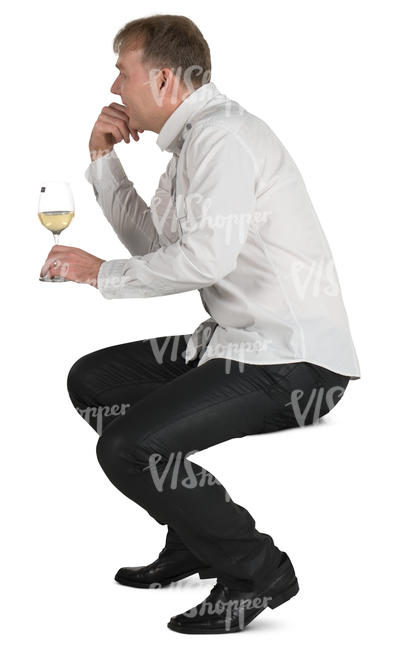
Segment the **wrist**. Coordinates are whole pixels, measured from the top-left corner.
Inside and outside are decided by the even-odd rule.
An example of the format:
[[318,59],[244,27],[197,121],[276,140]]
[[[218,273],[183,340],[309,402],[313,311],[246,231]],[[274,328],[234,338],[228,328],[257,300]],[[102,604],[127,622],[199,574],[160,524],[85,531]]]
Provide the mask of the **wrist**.
[[93,162],[98,159],[103,157],[109,153],[113,150],[113,146],[102,149],[95,149],[89,148],[91,160]]
[[98,281],[100,269],[101,265],[106,261],[102,259],[99,259],[96,263],[94,270],[93,277],[93,279],[88,283],[98,289]]

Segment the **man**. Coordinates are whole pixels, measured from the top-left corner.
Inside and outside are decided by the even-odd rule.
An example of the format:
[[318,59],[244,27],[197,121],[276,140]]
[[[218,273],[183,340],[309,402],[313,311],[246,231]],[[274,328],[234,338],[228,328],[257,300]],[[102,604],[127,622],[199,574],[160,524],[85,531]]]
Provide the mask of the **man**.
[[[300,587],[288,554],[277,547],[269,534],[259,532],[249,512],[234,502],[219,481],[202,467],[188,460],[190,454],[229,439],[311,424],[331,410],[341,397],[350,379],[361,377],[331,252],[297,167],[280,141],[264,122],[221,93],[208,77],[211,69],[209,47],[197,27],[184,16],[158,15],[130,22],[113,39],[119,73],[110,90],[122,99],[103,108],[94,126],[89,145],[92,162],[85,173],[98,202],[117,235],[131,254],[131,258],[105,261],[79,249],[54,245],[41,272],[53,275],[62,272],[69,280],[93,284],[106,299],[154,297],[198,289],[208,316],[193,333],[131,342],[92,352],[77,360],[68,373],[68,389],[72,402],[99,435],[96,449],[98,460],[112,484],[168,528],[165,546],[151,565],[121,568],[115,577],[118,582],[135,587],[162,586],[196,573],[202,578],[217,577],[217,583],[203,602],[170,620],[168,628],[183,633],[224,633],[240,631],[267,607],[274,608],[296,595]],[[127,177],[113,147],[117,142],[136,140],[145,129],[158,133],[157,145],[172,154],[149,207]],[[266,504],[274,486],[267,485]]]

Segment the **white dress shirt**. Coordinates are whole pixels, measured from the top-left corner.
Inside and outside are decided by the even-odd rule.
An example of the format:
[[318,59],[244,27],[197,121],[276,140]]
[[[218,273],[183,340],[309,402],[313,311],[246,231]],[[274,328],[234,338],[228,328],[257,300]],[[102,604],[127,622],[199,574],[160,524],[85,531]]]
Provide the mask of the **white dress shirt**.
[[211,81],[187,96],[165,122],[157,138],[157,145],[172,154],[149,207],[127,177],[115,150],[92,162],[84,173],[92,185],[97,202],[120,240],[131,254],[130,258],[105,261],[99,268],[98,289],[105,298],[142,298],[198,290],[205,310],[210,316],[197,327],[186,345],[185,360],[198,358],[198,366],[216,357],[257,364],[274,364],[308,361],[355,379],[360,377],[359,365],[351,335],[332,254],[298,168],[281,142],[265,122],[219,91]]

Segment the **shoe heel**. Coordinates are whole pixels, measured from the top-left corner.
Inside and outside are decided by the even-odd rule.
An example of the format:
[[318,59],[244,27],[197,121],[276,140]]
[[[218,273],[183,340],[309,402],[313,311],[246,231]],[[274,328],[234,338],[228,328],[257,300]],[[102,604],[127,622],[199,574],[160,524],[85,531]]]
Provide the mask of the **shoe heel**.
[[273,609],[284,603],[294,596],[299,592],[299,586],[296,578],[295,581],[283,592],[279,594],[271,599],[268,606]]
[[198,572],[199,577],[202,579],[217,577],[216,574],[216,573],[211,567],[209,568],[200,569]]

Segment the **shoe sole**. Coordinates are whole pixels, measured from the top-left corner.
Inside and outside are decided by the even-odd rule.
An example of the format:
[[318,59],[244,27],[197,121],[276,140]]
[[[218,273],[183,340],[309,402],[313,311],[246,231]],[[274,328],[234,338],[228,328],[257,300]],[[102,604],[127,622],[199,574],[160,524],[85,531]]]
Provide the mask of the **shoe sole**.
[[214,570],[205,568],[207,569],[198,569],[178,575],[173,577],[167,581],[148,583],[142,583],[120,576],[118,578],[118,572],[114,578],[118,583],[127,586],[141,588],[155,588],[155,584],[158,588],[167,586],[174,582],[176,582],[180,580],[195,574],[198,573],[200,579],[205,579],[210,578],[217,577]]
[[268,607],[274,609],[286,602],[296,595],[299,591],[299,585],[296,577],[292,584],[282,592],[274,597],[263,607],[254,612],[247,620],[243,626],[236,625],[227,630],[225,627],[210,629],[205,629],[201,627],[197,627],[188,625],[187,627],[176,625],[172,622],[167,623],[167,627],[172,630],[180,633],[189,634],[217,634],[238,632],[242,631],[260,614]]

